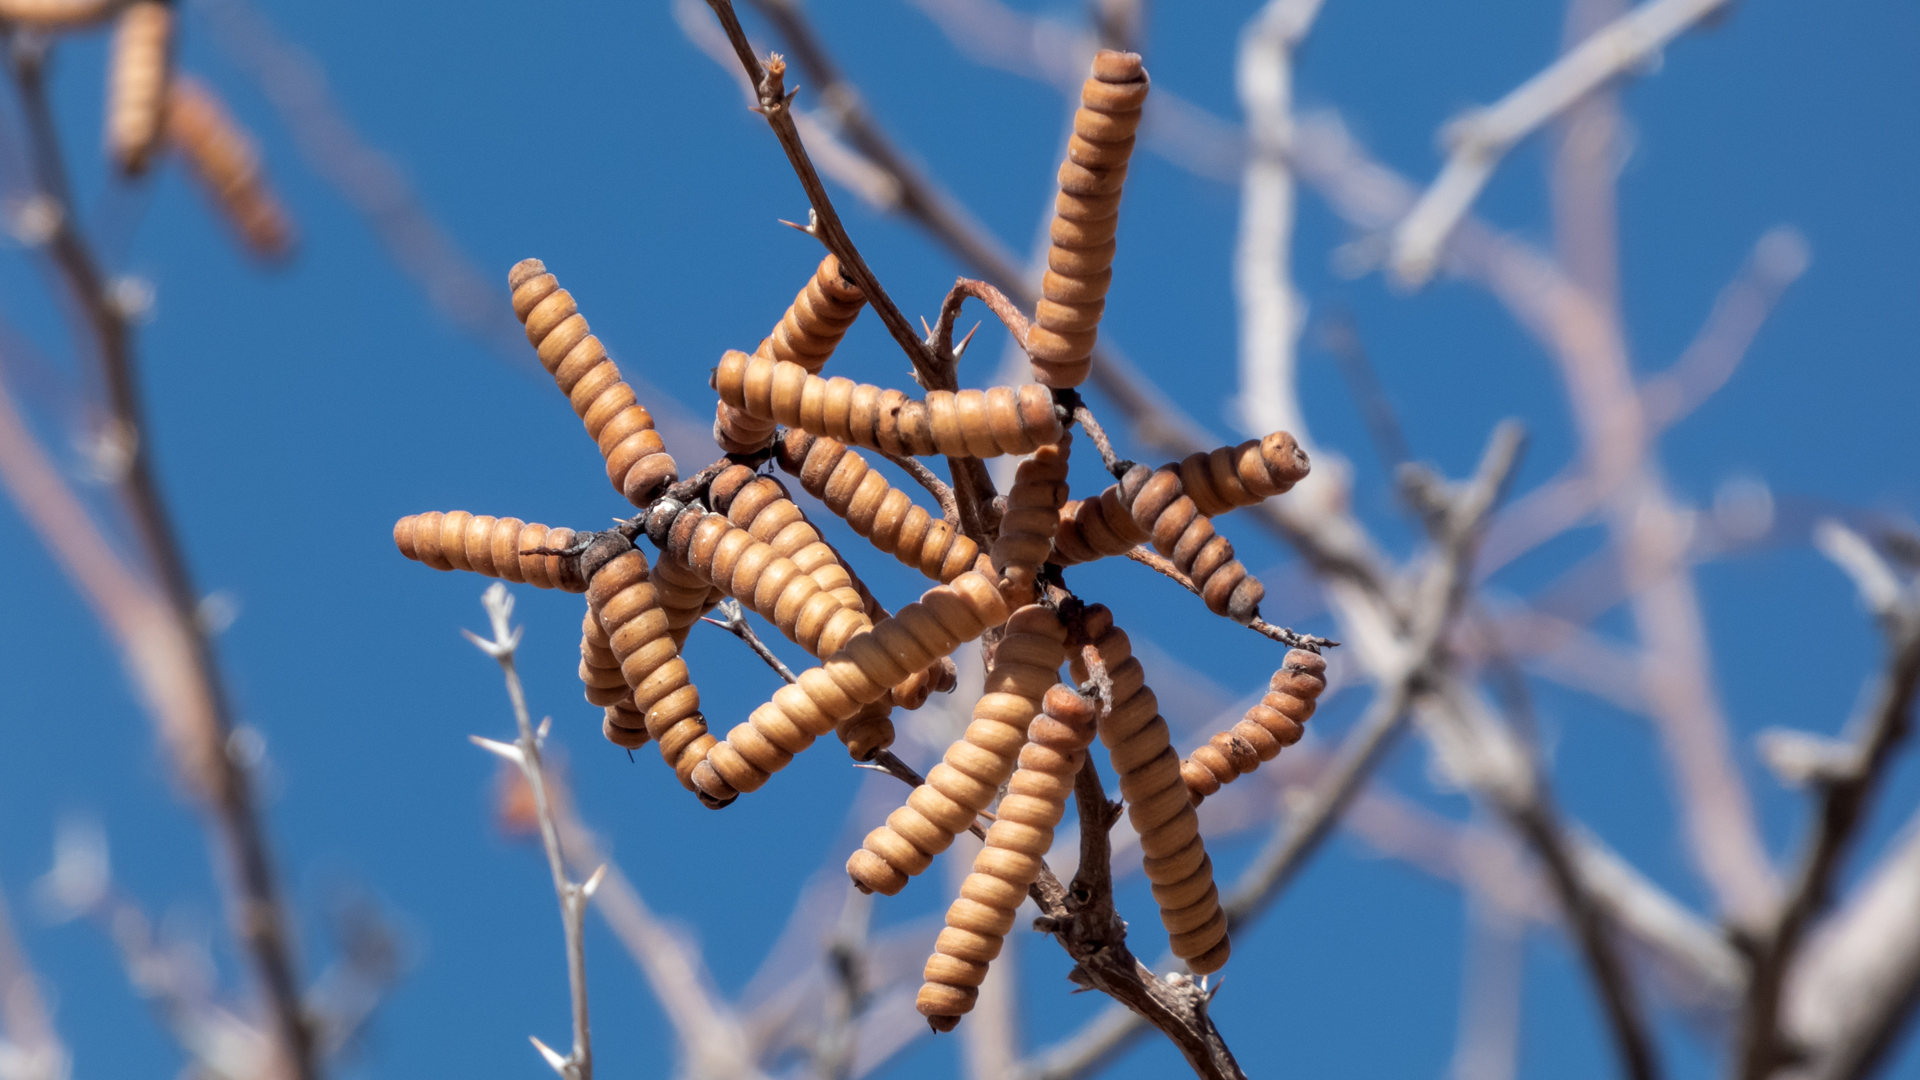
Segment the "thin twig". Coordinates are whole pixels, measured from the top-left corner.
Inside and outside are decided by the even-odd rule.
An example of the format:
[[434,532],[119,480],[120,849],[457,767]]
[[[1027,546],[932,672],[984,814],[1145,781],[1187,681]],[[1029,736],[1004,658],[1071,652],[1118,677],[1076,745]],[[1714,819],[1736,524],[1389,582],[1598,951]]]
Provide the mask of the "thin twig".
[[1032,322],[1017,305],[1003,293],[988,282],[962,277],[956,280],[943,302],[932,333],[935,351],[958,355],[952,344],[953,328],[965,300],[970,297],[982,301],[1009,332],[1016,344],[1024,350]]
[[740,602],[731,597],[722,600],[715,610],[721,612],[723,618],[717,619],[704,615],[701,621],[720,627],[746,644],[788,684],[797,683],[797,677],[759,638],[748,622]]
[[[1324,648],[1337,647],[1340,643],[1333,639],[1300,633],[1289,628],[1274,625],[1261,618],[1256,618],[1245,625],[1252,630],[1289,647],[1319,651]],[[1174,581],[1196,596],[1202,595],[1201,591],[1189,576],[1180,571],[1174,563],[1141,544],[1126,552],[1126,556],[1133,561],[1150,568]]]
[[70,1054],[56,1032],[37,977],[14,935],[4,893],[0,893],[0,1036],[0,1070],[16,1080],[64,1080],[70,1072]]
[[959,528],[961,516],[954,489],[915,458],[898,456],[880,449],[880,455],[908,474],[935,498],[941,507],[944,520],[951,526]]

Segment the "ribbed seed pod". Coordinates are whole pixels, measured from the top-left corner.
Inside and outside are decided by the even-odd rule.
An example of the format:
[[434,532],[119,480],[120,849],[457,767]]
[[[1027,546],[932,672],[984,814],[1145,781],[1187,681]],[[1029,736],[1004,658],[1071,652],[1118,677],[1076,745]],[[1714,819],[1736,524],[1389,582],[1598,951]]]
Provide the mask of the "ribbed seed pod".
[[[691,772],[715,742],[699,709],[699,693],[669,633],[667,622],[649,578],[647,561],[641,551],[631,548],[606,563],[593,575],[587,593],[592,615],[599,620],[626,684],[631,688],[631,710],[609,710],[603,730],[609,740],[631,749],[653,739],[681,783],[693,791]],[[643,719],[640,730],[626,726],[636,712]]]
[[1282,666],[1272,675],[1268,694],[1228,731],[1219,732],[1181,763],[1181,773],[1195,807],[1221,787],[1276,756],[1282,748],[1298,741],[1326,685],[1324,657],[1314,652],[1294,648],[1285,655]]
[[631,693],[606,634],[590,608],[583,619],[582,660],[579,674],[586,688],[585,696],[590,703],[606,707],[603,731],[619,730],[623,742],[639,739],[634,745],[644,744],[647,739],[644,726],[644,716],[634,710]]
[[1061,169],[1043,295],[1025,343],[1037,381],[1057,389],[1077,386],[1086,379],[1110,281],[1122,188],[1148,88],[1147,75],[1137,54],[1103,50],[1094,59],[1091,75],[1083,85],[1081,103]]
[[402,555],[438,570],[467,570],[512,582],[577,593],[587,591],[579,555],[532,554],[537,549],[561,550],[574,546],[581,537],[568,528],[553,529],[514,518],[497,518],[457,511],[444,514],[436,512],[400,518],[394,528],[394,540]]
[[170,4],[156,0],[137,0],[124,8],[117,21],[109,64],[105,125],[108,156],[124,175],[137,176],[146,170],[161,139],[170,76],[174,12]]
[[991,550],[991,561],[1010,604],[1024,604],[1034,601],[1036,575],[1052,550],[1060,509],[1067,500],[1068,488],[1066,482],[1072,437],[1067,433],[1057,445],[1042,447],[1018,466],[997,537]]
[[650,581],[654,588],[660,606],[666,617],[670,635],[674,638],[676,647],[682,647],[692,626],[724,596],[723,590],[717,597],[715,587],[682,562],[662,553],[650,569]]
[[859,761],[870,761],[878,751],[889,748],[894,740],[895,730],[891,720],[893,701],[890,693],[881,697],[878,701],[864,706],[853,716],[836,724],[835,733],[842,743],[847,746],[850,756]]
[[677,467],[656,430],[650,413],[642,407],[567,292],[536,258],[517,263],[508,274],[514,308],[541,360],[584,423],[589,436],[595,439],[606,461],[609,480],[634,505],[644,508],[678,479]]
[[[769,337],[762,341],[754,355],[795,363],[817,375],[865,304],[858,286],[842,276],[837,258],[829,252]],[[720,401],[717,407],[714,437],[727,453],[750,453],[762,449],[772,440],[776,425],[770,420],[754,418]]]
[[711,802],[727,802],[739,792],[756,790],[796,755],[906,678],[1007,619],[1007,610],[992,582],[976,572],[934,587],[890,618],[851,638],[844,647],[779,691],[710,751],[707,759],[694,773],[694,779]]
[[168,91],[165,121],[167,139],[199,180],[213,203],[253,253],[272,259],[284,258],[291,250],[293,233],[289,218],[265,181],[254,142],[229,114],[212,90],[191,76],[176,76]]
[[[1099,739],[1108,749],[1132,825],[1140,836],[1144,868],[1174,952],[1197,975],[1219,970],[1230,953],[1226,922],[1195,813],[1182,777],[1180,758],[1170,745],[1168,727],[1157,711],[1157,699],[1145,682],[1143,668],[1132,655],[1127,635],[1112,623],[1111,613],[1101,604],[1085,608],[1084,625],[1113,684],[1113,709],[1099,724]],[[1077,651],[1071,659],[1072,677],[1082,683],[1090,676],[1084,659]]]
[[796,428],[790,429],[776,447],[775,460],[781,469],[799,479],[803,489],[826,504],[830,510],[847,521],[857,535],[869,540],[877,549],[943,583],[975,567],[979,554],[977,545],[948,523],[915,504],[907,493],[893,486],[859,454],[841,442]]
[[106,20],[120,5],[120,0],[0,0],[0,21],[25,25],[40,30],[70,30],[90,26]]
[[914,674],[892,688],[889,698],[895,706],[910,711],[919,709],[934,692],[950,693],[957,687],[957,669],[949,657],[940,657],[928,668]]
[[708,489],[713,508],[727,515],[729,520],[792,561],[847,608],[865,613],[868,598],[853,586],[851,575],[833,548],[824,541],[777,478],[758,476],[748,466],[734,465],[716,476]]
[[1032,721],[1014,773],[971,870],[946,915],[946,929],[939,935],[915,1004],[938,1030],[950,1030],[973,1007],[990,961],[996,958],[1047,852],[1094,735],[1095,703],[1064,684],[1056,684],[1044,694],[1044,714]]
[[985,390],[931,391],[924,400],[911,399],[901,392],[839,377],[829,380],[810,374],[798,365],[728,350],[716,371],[713,384],[723,402],[760,419],[771,420],[851,445],[875,448],[900,456],[986,457],[1029,453],[1040,446],[1057,442],[1063,429],[1049,390],[1033,384]]
[[[954,743],[902,806],[890,815],[886,824],[870,832],[846,864],[850,876],[861,889],[894,896],[984,810],[1013,772],[1031,723],[1048,689],[1058,682],[1058,670],[1066,654],[1066,630],[1051,607],[1031,605],[1015,611],[995,652],[993,664],[963,740]],[[981,574],[971,572],[956,581],[987,581]]]

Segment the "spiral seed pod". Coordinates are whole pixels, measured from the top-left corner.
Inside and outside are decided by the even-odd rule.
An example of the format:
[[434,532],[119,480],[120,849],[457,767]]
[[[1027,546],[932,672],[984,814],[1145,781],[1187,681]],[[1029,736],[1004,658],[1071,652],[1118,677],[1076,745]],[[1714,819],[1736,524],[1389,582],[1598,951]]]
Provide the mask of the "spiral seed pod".
[[976,572],[932,588],[887,620],[853,636],[845,646],[777,692],[715,746],[692,776],[711,803],[728,801],[739,792],[756,790],[797,754],[916,671],[923,670],[965,642],[1006,621],[1008,611],[991,581]]
[[1068,457],[1071,449],[1071,435],[1063,435],[1060,444],[1041,448],[1018,466],[998,534],[991,551],[992,563],[1000,579],[1000,585],[1010,604],[1026,604],[1035,600],[1035,577],[1052,550],[1060,509],[1067,500]]
[[658,602],[666,617],[670,635],[674,638],[676,647],[682,647],[692,626],[725,595],[722,591],[717,598],[714,587],[684,563],[664,554],[650,568],[650,581],[654,588]]
[[[603,730],[609,740],[630,749],[653,739],[681,783],[693,791],[691,773],[715,742],[699,709],[699,694],[673,641],[649,576],[645,555],[630,547],[601,567],[592,576],[587,595],[592,615],[599,621],[631,695],[631,710],[609,710]],[[636,712],[643,719],[640,729],[627,726]]]
[[836,724],[835,733],[848,750],[851,757],[858,761],[869,761],[880,751],[889,748],[894,740],[895,730],[891,718],[893,703],[890,695],[883,695],[878,701],[864,706],[853,716]]
[[404,556],[439,570],[467,570],[503,580],[576,593],[587,591],[587,582],[581,566],[581,555],[535,554],[538,549],[557,551],[577,546],[584,536],[566,528],[551,529],[514,518],[497,518],[457,511],[444,514],[436,512],[400,518],[394,528],[394,542]]
[[890,699],[895,706],[909,711],[916,710],[925,704],[932,693],[950,693],[957,687],[957,670],[950,657],[940,657],[928,668],[915,673],[902,682],[894,686],[890,692]]
[[167,100],[171,63],[174,12],[170,4],[156,0],[139,0],[126,6],[117,20],[109,61],[105,127],[108,157],[126,177],[144,173],[160,143]]
[[79,29],[105,21],[120,7],[120,0],[0,0],[0,21],[28,26],[43,31]]
[[1044,715],[1031,721],[1029,736],[981,850],[946,915],[946,924],[924,969],[924,983],[917,996],[917,1008],[937,1030],[949,1030],[973,1007],[990,962],[997,956],[1049,848],[1094,735],[1095,703],[1064,684],[1056,684],[1044,694]]
[[539,358],[573,406],[603,454],[611,483],[634,505],[645,508],[678,479],[677,469],[645,408],[636,403],[635,396],[570,296],[537,258],[518,262],[508,274],[513,305]]
[[[762,341],[754,355],[794,363],[817,375],[865,304],[859,286],[842,276],[837,258],[829,252],[768,338]],[[764,448],[773,438],[776,426],[772,421],[752,417],[722,402],[717,406],[714,436],[727,453],[751,453]]]
[[1218,733],[1181,763],[1181,773],[1195,807],[1221,787],[1276,756],[1282,748],[1298,741],[1326,685],[1324,657],[1312,651],[1291,649],[1271,679],[1269,693],[1229,730]]
[[723,402],[750,415],[853,445],[874,448],[899,456],[987,457],[1025,453],[1058,441],[1063,428],[1049,391],[1038,385],[973,390],[929,392],[925,400],[909,399],[904,393],[837,377],[827,381],[794,364],[729,350],[716,370],[713,384]]
[[[1013,772],[1031,721],[1040,710],[1043,696],[1058,680],[1058,669],[1066,654],[1066,630],[1052,608],[1032,604],[1014,613],[997,648],[982,698],[976,705],[963,740],[956,742],[886,824],[870,832],[846,864],[850,876],[861,889],[896,895],[912,876],[922,872],[986,808]],[[983,575],[971,572],[956,580],[987,582]]]
[[850,573],[832,547],[825,542],[777,479],[758,476],[747,466],[735,465],[722,472],[710,484],[709,495],[715,508],[728,516],[728,520],[791,560],[848,609],[865,613],[870,598],[854,587]]
[[[1197,975],[1219,970],[1230,953],[1226,921],[1186,784],[1182,780],[1180,759],[1170,744],[1167,724],[1157,713],[1157,699],[1145,682],[1143,668],[1132,655],[1127,635],[1112,623],[1111,613],[1101,604],[1085,608],[1084,626],[1113,684],[1111,712],[1099,721],[1099,739],[1108,749],[1132,823],[1141,838],[1144,868],[1174,952]],[[1071,659],[1072,677],[1082,683],[1090,676],[1084,656],[1077,652]]]
[[1069,388],[1083,383],[1091,367],[1091,355],[1111,278],[1120,200],[1142,107],[1148,92],[1148,79],[1137,54],[1103,50],[1097,55],[1083,89],[1066,158],[1059,171],[1059,193],[1050,232],[1048,267],[1032,325],[1025,342],[1037,381],[1051,388]]
[[281,259],[291,252],[293,226],[266,182],[253,141],[233,119],[213,92],[197,79],[183,75],[174,78],[167,94],[166,135],[170,144],[180,153],[217,208],[253,253],[269,259]]
[[781,469],[799,479],[803,489],[820,500],[883,553],[890,554],[934,580],[945,582],[975,567],[979,554],[977,545],[944,520],[916,505],[908,494],[892,485],[860,455],[838,440],[791,428],[776,447],[775,460]]
[[618,731],[625,742],[638,738],[637,746],[647,741],[643,715],[634,710],[631,693],[606,634],[590,608],[583,619],[582,660],[579,674],[586,688],[588,702],[605,707],[603,731]]

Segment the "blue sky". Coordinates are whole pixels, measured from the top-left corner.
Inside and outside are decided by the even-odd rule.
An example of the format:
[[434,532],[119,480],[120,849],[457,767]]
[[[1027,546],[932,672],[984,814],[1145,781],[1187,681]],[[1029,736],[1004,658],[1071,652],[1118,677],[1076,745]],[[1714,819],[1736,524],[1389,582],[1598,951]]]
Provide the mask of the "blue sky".
[[[158,298],[141,340],[153,448],[199,582],[240,605],[219,646],[242,718],[266,735],[271,823],[312,969],[330,952],[318,911],[340,882],[359,883],[396,914],[415,964],[378,1016],[352,1075],[540,1076],[524,1035],[565,1032],[565,985],[552,894],[534,849],[499,837],[489,821],[494,765],[464,737],[510,731],[497,672],[456,631],[484,626],[477,577],[436,574],[395,554],[389,528],[400,514],[454,508],[592,528],[624,510],[577,423],[530,357],[503,358],[437,315],[354,210],[309,168],[252,80],[216,47],[205,8],[187,4],[181,54],[254,130],[303,237],[295,264],[263,275],[240,258],[177,168],[135,192],[107,183],[98,148],[100,35],[58,49],[54,89],[88,227]],[[1755,0],[1670,49],[1663,66],[1624,93],[1634,147],[1621,181],[1623,301],[1637,371],[1672,363],[1763,231],[1783,223],[1801,230],[1813,254],[1728,387],[1662,442],[1667,478],[1680,500],[1705,506],[1729,477],[1762,476],[1779,501],[1916,515],[1920,215],[1909,189],[1920,162],[1915,6],[1890,0],[1828,8]],[[546,260],[620,361],[704,419],[712,362],[765,334],[819,257],[813,242],[776,224],[805,214],[800,188],[730,79],[682,38],[666,4],[265,5],[282,32],[317,56],[346,115],[393,160],[491,283],[524,256]],[[0,575],[0,877],[31,958],[58,993],[57,1021],[83,1076],[170,1073],[178,1056],[132,996],[103,934],[37,919],[29,894],[62,814],[93,815],[111,837],[117,880],[152,911],[217,928],[218,899],[195,816],[181,805],[109,643],[15,510],[0,504],[8,574]],[[1453,1049],[1465,913],[1458,890],[1338,838],[1236,953],[1216,1014],[1243,1062],[1260,1075],[1437,1076]],[[579,599],[518,589],[532,707],[553,716],[584,810],[656,910],[694,933],[723,992],[746,983],[814,870],[847,850],[840,821],[860,784],[824,749],[724,814],[701,810],[646,750],[635,764],[603,742],[574,677]],[[1418,455],[1462,475],[1499,418],[1521,416],[1534,436],[1518,491],[1552,476],[1575,448],[1557,378],[1546,358],[1483,292],[1445,281],[1415,297],[1331,272],[1345,227],[1307,195],[1294,251],[1301,287],[1314,311],[1350,310]],[[1064,107],[1047,85],[972,65],[909,5],[814,3],[819,24],[883,121],[1013,249],[1026,250],[1051,183]],[[1443,5],[1331,0],[1299,62],[1300,103],[1336,109],[1376,156],[1421,183],[1439,167],[1434,131],[1463,107],[1493,100],[1552,58],[1560,36],[1558,5],[1479,0]],[[1719,681],[1773,852],[1791,853],[1803,804],[1760,769],[1750,736],[1770,725],[1837,731],[1879,649],[1846,581],[1799,537],[1700,570]],[[1131,173],[1114,291],[1103,328],[1189,412],[1228,440],[1235,342],[1231,262],[1237,190],[1143,156]],[[1538,693],[1564,805],[1690,904],[1708,900],[1681,843],[1647,723],[1544,683]],[[1193,672],[1190,685],[1155,683],[1176,727],[1200,724],[1208,679],[1231,701],[1263,684],[1273,653],[1127,565],[1075,576]],[[1523,1073],[1597,1078],[1613,1071],[1584,978],[1560,945],[1536,936],[1529,948]],[[1234,38],[1254,4],[1157,5],[1146,51],[1155,82],[1232,119]],[[589,930],[598,1057],[604,1075],[664,1075],[672,1069],[670,1029],[618,944],[596,923]],[[20,340],[4,346],[12,385],[35,407],[41,437],[79,473],[56,393],[28,393],[17,375],[23,350],[76,379],[73,348],[31,252],[0,253],[0,312]],[[1354,461],[1360,515],[1403,553],[1409,536],[1334,361],[1308,335],[1300,381],[1315,437]],[[933,314],[958,265],[902,222],[877,217],[840,194],[849,229],[908,316]],[[689,653],[711,717],[741,717],[776,685],[722,634],[701,632]],[[1544,245],[1550,236],[1540,143],[1516,151],[1478,206],[1488,221]],[[1058,949],[1023,941],[1027,1048],[1049,1043],[1101,1002],[1067,996]],[[840,373],[898,386],[905,363],[869,316],[833,361]],[[1431,794],[1425,750],[1409,740],[1389,760],[1384,783],[1454,818],[1469,816],[1466,799]],[[1511,568],[1495,584],[1520,595],[1547,583],[1599,541],[1588,529]],[[1882,843],[1920,800],[1920,766],[1905,762],[1874,817],[1868,843]],[[1227,526],[1248,565],[1276,581],[1291,555],[1245,524]],[[1713,1047],[1673,1025],[1662,1040],[1680,1077],[1712,1073]],[[887,1075],[953,1075],[951,1040],[921,1040]],[[889,560],[852,556],[894,605],[924,587]],[[883,926],[938,909],[937,889],[918,888],[875,908]],[[1162,1076],[1178,1059],[1159,1045],[1131,1054],[1111,1076]],[[1337,738],[1365,704],[1353,691],[1315,718],[1316,735]],[[1215,856],[1230,874],[1252,850],[1244,840]],[[1324,613],[1268,617],[1326,631]],[[1895,1073],[1920,1078],[1920,1051],[1907,1050]],[[984,369],[1004,338],[983,329]],[[686,444],[688,470],[711,452]]]

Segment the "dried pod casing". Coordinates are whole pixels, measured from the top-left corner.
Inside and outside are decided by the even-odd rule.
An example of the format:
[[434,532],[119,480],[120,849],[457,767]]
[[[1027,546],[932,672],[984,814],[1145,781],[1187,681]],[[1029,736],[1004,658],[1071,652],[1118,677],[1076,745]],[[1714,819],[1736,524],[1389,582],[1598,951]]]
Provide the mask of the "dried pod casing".
[[1059,444],[1041,448],[1018,466],[991,555],[992,563],[1010,604],[1029,604],[1036,598],[1036,575],[1052,550],[1061,507],[1066,503],[1068,491],[1066,481],[1072,436],[1064,434]]
[[1283,663],[1270,680],[1269,690],[1261,702],[1248,709],[1243,719],[1228,730],[1216,734],[1181,763],[1181,773],[1194,806],[1241,775],[1250,772],[1299,740],[1325,686],[1325,658],[1314,652],[1292,648],[1283,659]]
[[589,537],[566,528],[553,529],[514,518],[500,518],[457,511],[449,513],[434,512],[400,518],[394,528],[394,542],[404,556],[439,570],[467,570],[508,581],[571,592],[586,592],[587,582],[580,560],[585,550],[567,554],[547,554],[580,546],[579,541]]
[[[829,252],[767,339],[763,340],[754,355],[795,363],[815,375],[820,371],[865,304],[860,288],[842,275],[837,258]],[[717,405],[714,437],[726,453],[752,453],[765,448],[773,438],[776,425],[771,421],[750,416],[722,402]]]
[[847,609],[866,613],[869,598],[854,586],[851,574],[832,547],[825,542],[777,478],[759,476],[749,467],[737,465],[724,470],[710,483],[709,492],[714,508],[727,515],[729,520],[795,563]]
[[121,6],[121,0],[0,0],[0,20],[44,31],[81,29],[105,21]]
[[173,80],[167,94],[166,139],[181,156],[218,210],[253,253],[268,259],[282,259],[291,253],[293,240],[292,224],[266,182],[253,140],[234,120],[210,88],[191,76],[181,75]]
[[[650,578],[647,560],[639,550],[633,548],[602,566],[592,577],[587,592],[591,613],[599,622],[631,693],[631,710],[607,713],[604,732],[611,742],[633,749],[651,738],[682,784],[693,791],[692,772],[715,742],[700,711],[699,694],[673,640]],[[643,719],[640,730],[623,725],[636,713]]]
[[634,710],[631,691],[624,678],[618,658],[613,652],[607,636],[593,612],[589,609],[583,618],[580,677],[585,687],[585,696],[590,703],[604,707],[603,733],[619,732],[618,742],[631,748],[645,743],[648,739],[644,724],[644,715]]
[[821,501],[875,547],[942,583],[974,568],[979,558],[978,546],[949,523],[915,504],[907,493],[893,486],[858,453],[838,440],[791,428],[776,447],[775,460],[781,469],[799,479],[803,489]]
[[171,68],[174,13],[171,5],[160,0],[136,0],[125,7],[117,21],[109,60],[105,127],[108,157],[124,176],[140,175],[147,169],[161,139]]

